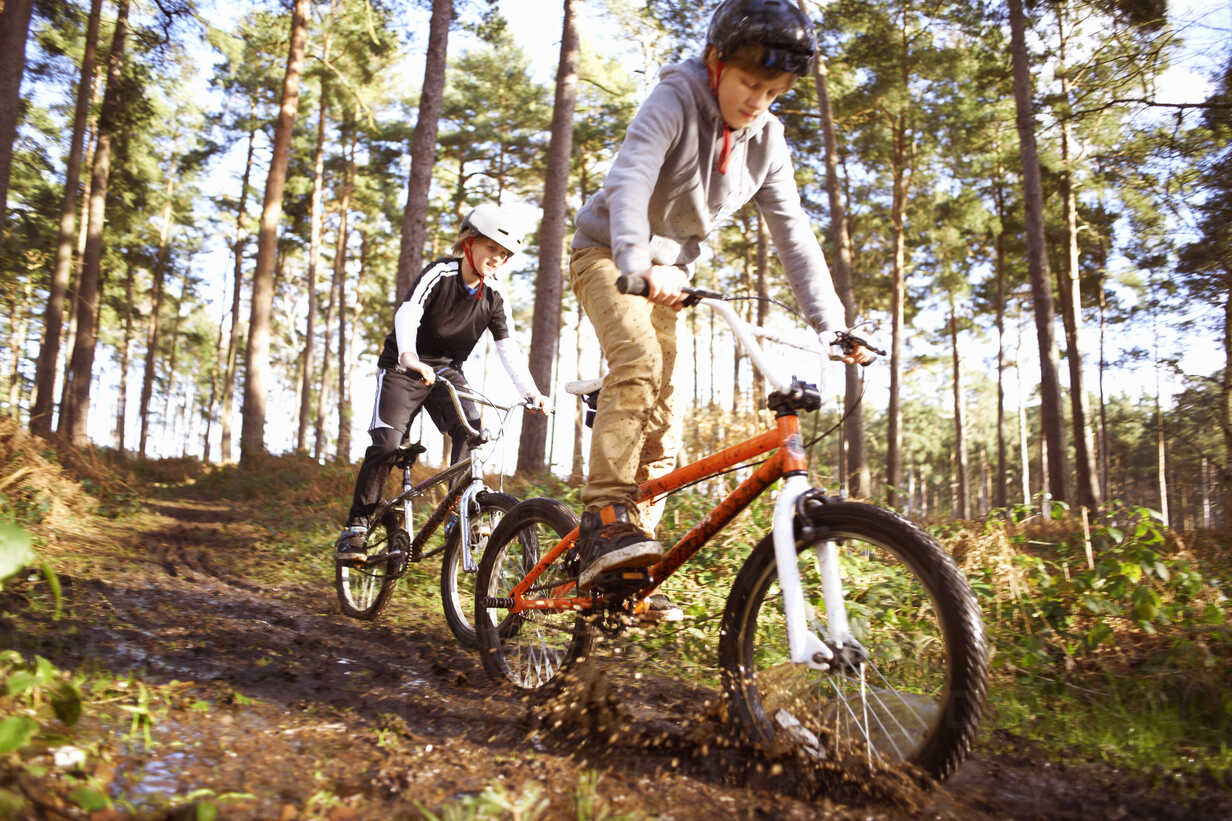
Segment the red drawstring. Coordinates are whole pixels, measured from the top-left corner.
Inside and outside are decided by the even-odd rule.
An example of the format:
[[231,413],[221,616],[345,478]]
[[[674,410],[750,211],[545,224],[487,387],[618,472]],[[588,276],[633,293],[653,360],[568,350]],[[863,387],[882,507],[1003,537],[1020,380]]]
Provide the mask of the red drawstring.
[[[723,145],[716,166],[720,174],[726,174],[731,148],[731,129],[723,119]],[[716,60],[713,66],[708,65],[707,70],[712,90],[717,99],[719,83],[724,66],[722,62]]]
[[471,253],[471,248],[474,237],[468,237],[462,244],[463,251],[466,259],[473,271],[480,279],[479,286],[476,292],[476,300],[482,299],[484,281],[483,276],[479,271],[473,260]]

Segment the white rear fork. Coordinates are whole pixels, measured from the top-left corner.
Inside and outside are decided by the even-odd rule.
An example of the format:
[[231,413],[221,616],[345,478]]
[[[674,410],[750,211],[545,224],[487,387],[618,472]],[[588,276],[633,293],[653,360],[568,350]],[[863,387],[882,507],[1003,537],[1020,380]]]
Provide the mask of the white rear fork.
[[[775,506],[773,521],[773,541],[779,582],[783,597],[784,614],[787,626],[791,662],[806,664],[816,669],[828,670],[834,654],[824,640],[810,629],[795,547],[794,523],[797,500],[810,488],[804,475],[787,476]],[[831,540],[816,545],[816,556],[822,581],[822,588],[830,642],[842,646],[850,637],[838,565],[836,545]]]

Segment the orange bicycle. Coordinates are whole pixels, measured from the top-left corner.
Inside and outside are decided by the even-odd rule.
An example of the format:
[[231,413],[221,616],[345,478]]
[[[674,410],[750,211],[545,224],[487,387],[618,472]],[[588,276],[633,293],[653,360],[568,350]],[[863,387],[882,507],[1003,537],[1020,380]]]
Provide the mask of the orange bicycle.
[[[590,654],[597,631],[618,632],[644,610],[649,596],[754,499],[781,479],[770,532],[753,548],[730,589],[722,619],[718,652],[723,688],[733,718],[755,742],[777,741],[799,747],[814,757],[909,762],[938,779],[948,777],[969,752],[982,711],[987,681],[987,651],[979,608],[970,587],[951,557],[926,532],[889,510],[831,496],[807,484],[808,463],[798,413],[820,409],[822,392],[813,384],[781,375],[753,337],[770,335],[743,322],[721,295],[692,289],[688,304],[710,307],[726,319],[742,347],[769,384],[768,406],[776,415],[773,429],[641,485],[639,502],[655,502],[674,491],[765,454],[770,456],[651,567],[627,571],[622,589],[582,592],[576,586],[577,516],[559,501],[539,497],[518,503],[506,513],[487,543],[477,574],[475,621],[483,665],[489,673],[528,691],[560,684],[569,667]],[[850,352],[862,339],[842,334],[836,344]],[[636,294],[636,282],[622,276],[622,291]]]

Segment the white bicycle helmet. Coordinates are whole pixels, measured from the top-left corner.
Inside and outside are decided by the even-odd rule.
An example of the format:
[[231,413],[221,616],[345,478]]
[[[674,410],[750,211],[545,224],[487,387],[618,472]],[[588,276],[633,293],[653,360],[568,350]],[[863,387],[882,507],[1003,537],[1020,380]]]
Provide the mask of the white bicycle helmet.
[[459,229],[460,233],[469,229],[498,243],[513,255],[522,249],[524,235],[523,223],[511,209],[488,201],[473,208],[464,218]]

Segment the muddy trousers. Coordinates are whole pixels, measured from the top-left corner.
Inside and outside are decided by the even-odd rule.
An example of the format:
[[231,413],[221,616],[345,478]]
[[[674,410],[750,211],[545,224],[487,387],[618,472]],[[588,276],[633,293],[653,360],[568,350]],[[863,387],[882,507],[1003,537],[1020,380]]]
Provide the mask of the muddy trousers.
[[620,273],[607,248],[587,248],[573,251],[570,261],[571,287],[594,327],[609,368],[600,392],[591,443],[588,479],[581,496],[584,504],[590,511],[615,502],[629,505],[630,519],[652,536],[663,506],[633,506],[639,484],[672,471],[680,444],[680,422],[675,411],[675,396],[672,378],[677,352],[677,312],[639,297],[620,294],[614,284]]
[[[373,444],[367,448],[357,479],[348,520],[350,524],[366,523],[379,500],[381,491],[390,471],[393,456],[416,414],[425,407],[436,428],[451,438],[451,464],[467,457],[470,452],[470,443],[446,390],[440,386],[429,387],[417,378],[395,371],[383,370],[378,373],[378,383],[373,416],[369,431]],[[448,367],[437,379],[446,378],[458,388],[466,387],[468,383],[460,370]],[[477,429],[480,423],[478,410],[473,403],[463,399],[462,406],[470,426]]]

